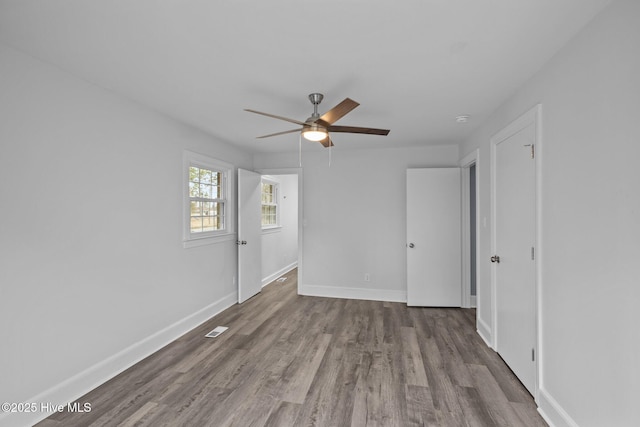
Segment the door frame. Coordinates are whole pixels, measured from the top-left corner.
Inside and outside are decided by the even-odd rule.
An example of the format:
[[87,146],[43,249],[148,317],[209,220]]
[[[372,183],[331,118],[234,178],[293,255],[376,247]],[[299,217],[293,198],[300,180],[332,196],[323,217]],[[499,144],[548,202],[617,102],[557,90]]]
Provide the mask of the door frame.
[[[496,155],[497,145],[533,123],[535,129],[534,150],[534,169],[535,173],[534,190],[534,215],[535,239],[534,243],[535,253],[534,301],[535,349],[535,366],[536,372],[534,390],[534,399],[538,401],[539,391],[543,385],[541,378],[542,367],[543,363],[541,334],[542,330],[541,319],[541,282],[542,260],[543,255],[541,233],[542,228],[541,219],[541,185],[542,179],[541,175],[542,153],[542,104],[537,104],[491,137],[490,142],[491,170],[491,255],[496,254]],[[492,262],[491,269],[491,298],[492,324],[491,345],[493,349],[497,351],[498,347],[497,300],[496,265]]]
[[256,172],[265,175],[297,175],[298,179],[298,250],[297,273],[297,293],[300,294],[302,284],[303,272],[303,232],[304,228],[303,201],[303,168],[264,168],[262,169],[256,169]]
[[462,174],[462,263],[462,308],[471,308],[471,260],[469,254],[471,249],[470,244],[471,240],[470,217],[470,198],[471,192],[469,180],[470,180],[470,168],[475,165],[476,180],[475,181],[475,193],[476,197],[475,204],[476,220],[475,224],[476,238],[475,250],[476,256],[476,311],[476,319],[478,315],[480,300],[479,296],[480,286],[478,286],[479,260],[480,247],[479,206],[480,179],[478,179],[480,167],[480,160],[479,149],[476,149],[463,158],[459,163]]

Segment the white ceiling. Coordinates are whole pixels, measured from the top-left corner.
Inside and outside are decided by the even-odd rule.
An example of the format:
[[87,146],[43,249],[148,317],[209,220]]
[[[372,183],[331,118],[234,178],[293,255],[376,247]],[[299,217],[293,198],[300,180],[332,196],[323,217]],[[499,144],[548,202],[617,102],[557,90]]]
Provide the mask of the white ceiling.
[[[258,140],[256,136],[296,128],[293,124],[244,112],[246,107],[304,121],[314,110],[306,96],[313,91],[326,95],[319,109],[321,114],[348,96],[362,104],[336,124],[392,129],[389,136],[334,134],[336,149],[448,144],[460,142],[607,4],[611,0],[293,0],[0,0],[0,42],[205,131],[217,138],[255,151],[297,151],[298,135],[293,134]],[[466,125],[455,124],[455,116],[466,114],[472,117]],[[319,144],[306,143],[307,150],[322,150]]]

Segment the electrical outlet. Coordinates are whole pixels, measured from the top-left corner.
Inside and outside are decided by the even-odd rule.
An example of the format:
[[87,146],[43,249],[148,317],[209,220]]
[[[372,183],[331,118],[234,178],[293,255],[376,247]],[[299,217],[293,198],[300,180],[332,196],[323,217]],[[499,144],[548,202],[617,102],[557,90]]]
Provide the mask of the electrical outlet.
[[364,280],[365,282],[369,282],[370,280],[370,275],[369,273],[365,273],[364,276]]

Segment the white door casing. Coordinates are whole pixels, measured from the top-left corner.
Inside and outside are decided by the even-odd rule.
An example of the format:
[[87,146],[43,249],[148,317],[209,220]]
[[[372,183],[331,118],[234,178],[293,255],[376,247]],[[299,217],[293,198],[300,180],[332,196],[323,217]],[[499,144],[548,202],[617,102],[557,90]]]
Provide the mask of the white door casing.
[[459,168],[425,168],[421,169],[407,169],[407,305],[412,306],[460,307],[462,302],[461,245],[461,172]]
[[238,168],[238,238],[237,242],[238,246],[238,302],[241,303],[260,292],[262,287],[261,278],[262,270],[261,259],[261,174]]
[[492,160],[492,196],[493,201],[492,218],[492,270],[494,337],[494,348],[534,397],[537,390],[537,331],[536,254],[536,175],[535,152],[538,132],[537,121],[539,107],[515,121],[491,139]]

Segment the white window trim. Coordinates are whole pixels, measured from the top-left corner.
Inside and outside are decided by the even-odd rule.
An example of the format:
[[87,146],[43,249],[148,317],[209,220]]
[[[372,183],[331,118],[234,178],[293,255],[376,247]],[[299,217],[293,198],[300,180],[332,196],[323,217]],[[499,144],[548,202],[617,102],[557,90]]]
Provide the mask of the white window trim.
[[282,226],[280,225],[271,225],[262,228],[262,234],[264,234],[277,233],[282,231]]
[[[183,248],[189,248],[218,243],[235,239],[235,214],[234,179],[235,173],[234,166],[230,164],[205,155],[185,150],[183,156],[183,185],[182,189],[183,197]],[[194,166],[223,172],[223,195],[225,195],[225,220],[224,218],[225,229],[223,230],[195,233],[190,233],[190,216],[189,177],[189,166]]]
[[263,233],[275,232],[280,231],[282,227],[280,219],[280,196],[281,182],[272,177],[267,175],[263,175],[261,179],[261,184],[264,183],[275,185],[276,213],[276,224],[271,225],[261,226]]

